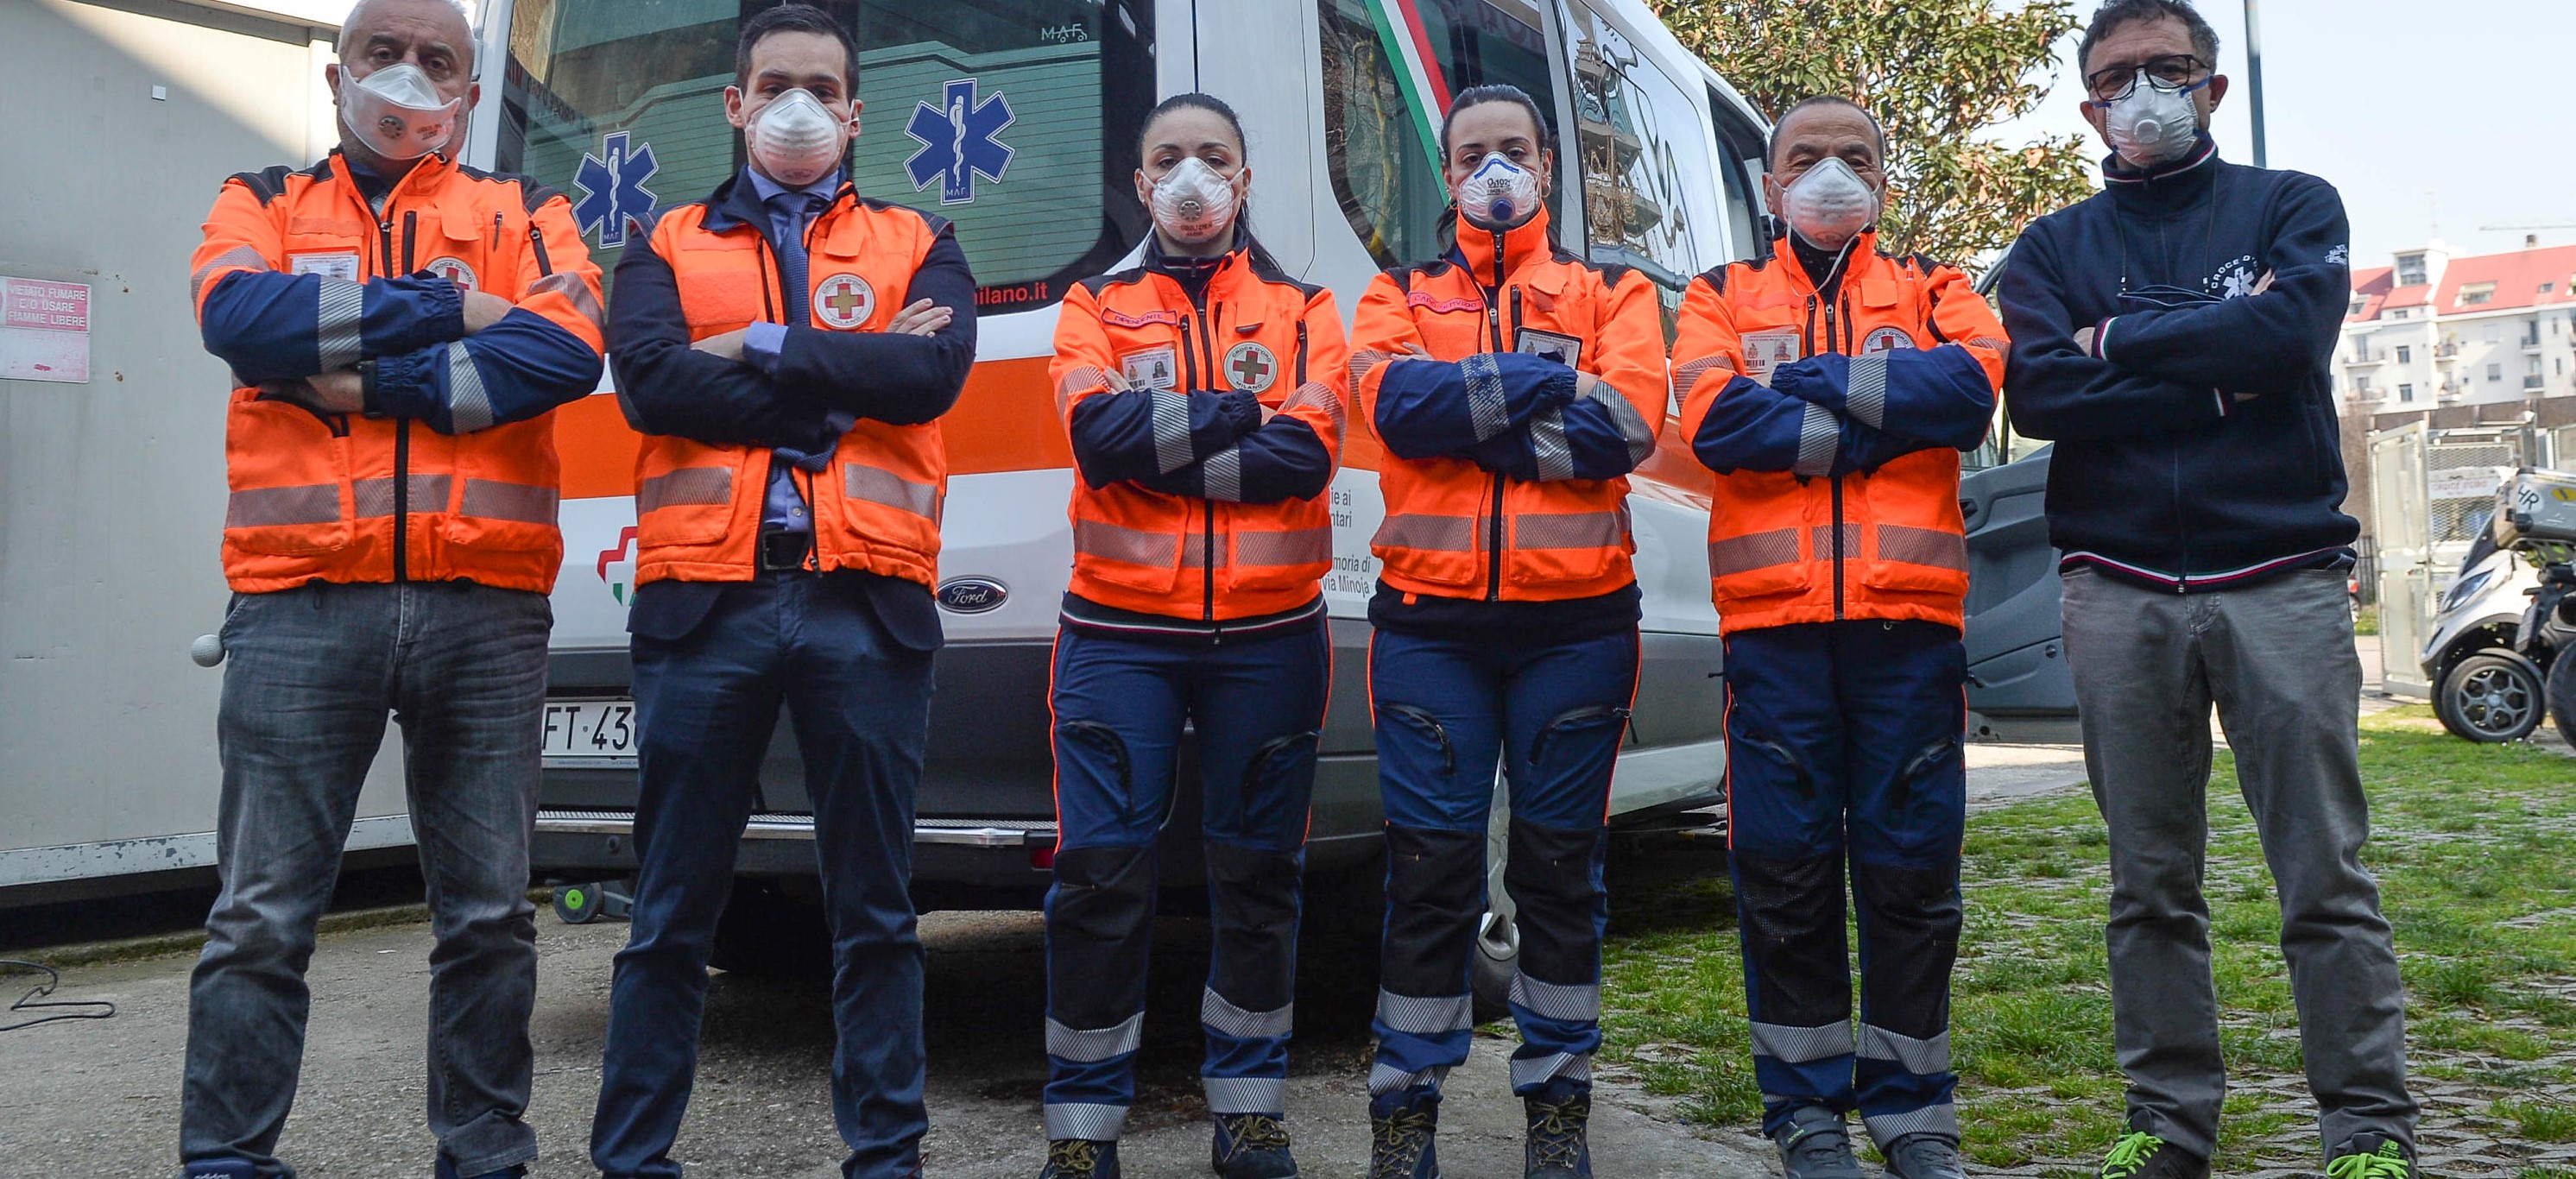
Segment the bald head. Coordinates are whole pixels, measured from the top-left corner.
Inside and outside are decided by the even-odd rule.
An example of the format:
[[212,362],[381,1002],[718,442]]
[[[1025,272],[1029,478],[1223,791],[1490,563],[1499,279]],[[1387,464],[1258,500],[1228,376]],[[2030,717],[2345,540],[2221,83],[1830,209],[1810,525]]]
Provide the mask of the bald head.
[[[460,0],[359,0],[343,23],[336,48],[344,63],[374,65],[369,54],[381,46],[422,46],[424,56],[431,45],[444,52],[464,74],[471,74],[475,47],[472,29]],[[399,56],[381,63],[388,66],[409,59],[429,70],[427,62]]]

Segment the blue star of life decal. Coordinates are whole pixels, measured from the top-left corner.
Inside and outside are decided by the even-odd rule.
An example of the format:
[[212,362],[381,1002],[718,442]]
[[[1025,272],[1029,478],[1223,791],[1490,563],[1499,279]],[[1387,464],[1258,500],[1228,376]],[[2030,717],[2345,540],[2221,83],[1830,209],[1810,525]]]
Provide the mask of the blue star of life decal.
[[628,148],[629,132],[619,131],[604,135],[600,156],[585,154],[574,181],[585,192],[574,211],[579,229],[585,234],[597,228],[599,245],[605,249],[623,245],[630,222],[641,233],[650,233],[658,197],[644,185],[659,169],[650,143],[638,144],[631,153]]
[[942,205],[966,203],[973,201],[975,176],[994,182],[1002,181],[1015,152],[996,137],[1016,119],[1004,95],[997,93],[978,101],[976,79],[949,80],[944,86],[942,107],[920,101],[904,131],[907,136],[924,145],[906,161],[907,172],[917,191],[939,180]]

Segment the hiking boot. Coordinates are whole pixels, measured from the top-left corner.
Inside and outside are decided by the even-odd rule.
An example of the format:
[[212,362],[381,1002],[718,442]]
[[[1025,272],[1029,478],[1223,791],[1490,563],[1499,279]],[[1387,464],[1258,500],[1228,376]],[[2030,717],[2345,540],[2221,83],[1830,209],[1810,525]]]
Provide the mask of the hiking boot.
[[1891,1144],[1882,1148],[1888,1175],[1895,1179],[1967,1179],[1963,1161],[1954,1142],[1943,1136],[1930,1133],[1916,1133],[1899,1137]]
[[1368,1179],[1440,1179],[1436,1156],[1436,1133],[1440,1094],[1426,1085],[1377,1096],[1371,1102],[1372,1152]]
[[1792,1111],[1789,1122],[1772,1135],[1781,1152],[1784,1179],[1862,1179],[1863,1173],[1852,1149],[1844,1117],[1822,1106],[1808,1104]]
[[1298,1169],[1291,1153],[1291,1141],[1280,1114],[1255,1113],[1251,1114],[1215,1114],[1211,1159],[1212,1170],[1223,1179],[1296,1179]]
[[2393,1138],[2376,1131],[2353,1135],[2330,1159],[2327,1168],[2328,1179],[2415,1179],[2416,1173],[2413,1161],[2401,1144]]
[[1046,1162],[1037,1179],[1121,1179],[1116,1142],[1079,1139],[1049,1140]]
[[2133,1131],[2123,1135],[2109,1152],[2098,1172],[2099,1179],[2209,1179],[2208,1161],[2197,1158],[2154,1135]]
[[1588,1151],[1589,1087],[1561,1079],[1524,1098],[1527,1127],[1525,1154],[1525,1179],[1590,1179],[1592,1173]]

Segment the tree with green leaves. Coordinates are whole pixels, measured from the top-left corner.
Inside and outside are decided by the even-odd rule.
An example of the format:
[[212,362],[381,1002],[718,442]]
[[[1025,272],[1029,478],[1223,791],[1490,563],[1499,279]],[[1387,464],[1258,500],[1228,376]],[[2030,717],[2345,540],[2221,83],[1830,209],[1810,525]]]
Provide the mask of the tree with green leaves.
[[1859,103],[1879,118],[1887,134],[1890,193],[1881,228],[1881,248],[1895,254],[1918,252],[1963,264],[1982,262],[2010,244],[2028,221],[2091,194],[2092,152],[2080,136],[2050,137],[2014,147],[1981,138],[1987,129],[2032,110],[2052,93],[2056,42],[2079,24],[2070,0],[2034,0],[2013,6],[1986,0],[1652,0],[1668,27],[1759,108],[1774,116],[1805,96],[1838,95]]

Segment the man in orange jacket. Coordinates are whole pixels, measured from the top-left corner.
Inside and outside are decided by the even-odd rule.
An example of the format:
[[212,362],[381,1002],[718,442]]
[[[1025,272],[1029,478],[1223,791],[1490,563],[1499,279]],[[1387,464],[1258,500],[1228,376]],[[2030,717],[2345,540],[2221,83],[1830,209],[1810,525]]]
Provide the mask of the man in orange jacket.
[[670,1155],[689,1102],[715,926],[727,903],[742,833],[760,795],[759,771],[783,706],[794,725],[816,828],[816,854],[835,955],[832,1097],[848,1179],[917,1177],[923,1111],[922,956],[909,890],[915,797],[926,748],[932,656],[943,638],[933,599],[946,461],[938,420],[957,400],[975,353],[974,279],[946,220],[860,197],[843,177],[857,119],[858,48],[834,17],[807,4],[781,4],[743,21],[725,113],[744,133],[749,164],[703,199],[670,209],[618,262],[611,332],[618,391],[644,441],[637,460],[638,584],[629,619],[640,737],[635,847],[639,865],[630,941],[616,961],[591,1159],[608,1179],[676,1179],[682,1168]]
[[[1961,920],[1957,872],[1964,821],[1962,608],[1969,577],[1958,493],[1959,451],[1983,439],[2006,351],[1997,318],[1958,270],[1922,258],[1881,255],[1873,230],[1885,186],[1882,130],[1865,110],[1840,99],[1809,99],[1782,116],[1770,145],[1768,195],[1789,225],[1766,257],[1701,274],[1687,289],[1673,360],[1684,423],[1699,458],[1717,472],[1708,560],[1725,643],[1732,843],[1757,1078],[1788,1179],[1859,1179],[1843,1117],[1856,1108],[1897,1179],[1961,1177],[1947,1034],[1949,976]],[[1860,1036],[1854,1040],[1844,930],[1845,860],[1858,907],[1862,971]]]
[[326,77],[341,110],[342,146],[313,167],[238,174],[221,188],[191,267],[204,344],[236,374],[226,427],[229,492],[221,559],[235,596],[220,633],[228,659],[220,710],[219,892],[192,985],[180,1146],[187,1176],[288,1175],[273,1153],[295,1091],[308,999],[303,972],[389,711],[404,722],[413,824],[434,909],[428,1102],[440,1176],[519,1175],[537,1150],[523,1115],[531,1081],[535,957],[528,849],[538,778],[550,592],[561,558],[552,408],[593,392],[600,374],[600,283],[563,196],[528,179],[466,169],[449,156],[475,100],[472,31],[446,0],[368,0],[350,14]]

